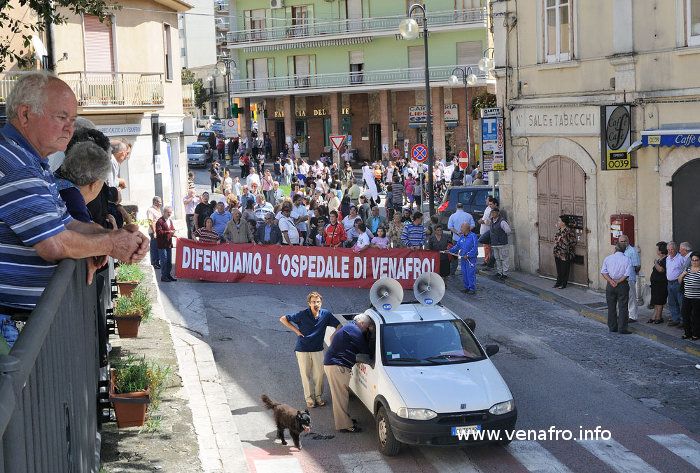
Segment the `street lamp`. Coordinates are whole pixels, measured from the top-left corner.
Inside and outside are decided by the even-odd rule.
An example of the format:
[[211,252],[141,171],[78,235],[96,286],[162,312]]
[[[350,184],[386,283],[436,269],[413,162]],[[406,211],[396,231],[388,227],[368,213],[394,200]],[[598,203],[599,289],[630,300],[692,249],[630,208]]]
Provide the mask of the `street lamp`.
[[412,40],[417,38],[419,34],[419,28],[416,20],[412,18],[412,14],[416,9],[422,11],[423,25],[424,55],[424,68],[426,101],[426,123],[427,139],[428,161],[428,179],[429,187],[428,191],[429,199],[429,212],[430,216],[434,215],[435,204],[434,187],[434,158],[430,91],[429,76],[428,32],[426,10],[424,6],[420,4],[413,4],[410,8],[406,19],[402,20],[399,26],[399,32],[404,39],[408,40]]
[[471,151],[470,146],[471,142],[470,133],[469,121],[468,90],[468,86],[476,84],[478,80],[477,76],[472,71],[472,66],[465,66],[463,67],[455,67],[452,72],[450,77],[448,79],[448,84],[452,87],[459,85],[459,79],[455,73],[459,73],[463,81],[465,88],[465,111],[467,132],[466,139],[466,150],[468,155],[471,155]]
[[[493,58],[493,54],[494,48],[490,47],[483,51],[482,58],[478,62],[478,68],[483,72],[487,73],[494,69],[495,65],[495,62]],[[489,51],[491,51],[491,57],[487,56]]]
[[227,118],[231,118],[231,103],[230,80],[230,72],[231,74],[230,66],[232,62],[234,66],[233,72],[235,76],[237,69],[237,65],[234,59],[225,57],[221,57],[218,61],[216,67],[221,74],[226,76],[226,88],[228,104],[227,109]]

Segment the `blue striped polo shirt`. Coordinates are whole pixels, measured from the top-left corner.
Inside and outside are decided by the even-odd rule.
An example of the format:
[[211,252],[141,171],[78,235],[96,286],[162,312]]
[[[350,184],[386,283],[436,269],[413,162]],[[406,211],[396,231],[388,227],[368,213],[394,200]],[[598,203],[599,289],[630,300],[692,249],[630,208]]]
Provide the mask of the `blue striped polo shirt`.
[[416,225],[410,222],[405,225],[401,237],[401,239],[404,244],[410,248],[415,247],[422,247],[425,241],[426,234],[425,229],[422,225]]
[[0,304],[20,308],[33,309],[55,271],[57,263],[43,260],[32,246],[65,230],[65,225],[72,220],[58,192],[54,178],[49,168],[48,160],[42,159],[15,127],[8,123],[0,132]]

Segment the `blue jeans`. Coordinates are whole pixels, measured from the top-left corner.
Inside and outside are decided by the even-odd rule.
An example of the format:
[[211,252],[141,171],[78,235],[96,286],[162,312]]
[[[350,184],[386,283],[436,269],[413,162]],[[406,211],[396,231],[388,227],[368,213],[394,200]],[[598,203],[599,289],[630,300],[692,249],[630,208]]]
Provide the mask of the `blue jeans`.
[[0,315],[0,331],[5,340],[10,347],[12,347],[17,339],[18,335],[18,331],[14,322],[9,315]]
[[668,292],[668,303],[671,316],[673,322],[682,322],[681,312],[682,300],[682,295],[680,292],[680,283],[677,281],[669,281],[667,286]]
[[161,279],[169,277],[172,277],[171,271],[172,269],[172,263],[171,259],[172,253],[172,248],[167,248],[165,249],[158,249],[159,258],[161,263]]
[[476,289],[475,285],[476,279],[476,269],[477,257],[471,257],[467,260],[463,259],[465,258],[460,258],[464,289],[469,290],[475,291]]
[[149,233],[150,239],[150,259],[151,265],[160,265],[159,252],[155,235]]

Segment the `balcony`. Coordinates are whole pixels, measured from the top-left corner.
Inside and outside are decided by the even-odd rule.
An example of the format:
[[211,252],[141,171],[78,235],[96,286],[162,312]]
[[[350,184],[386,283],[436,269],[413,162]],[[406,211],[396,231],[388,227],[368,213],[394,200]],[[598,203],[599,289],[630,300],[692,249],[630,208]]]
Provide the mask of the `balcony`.
[[81,107],[116,107],[120,108],[137,107],[162,106],[164,93],[164,78],[162,73],[136,73],[92,72],[78,71],[72,72],[59,73],[59,77],[69,85],[75,94]]
[[216,30],[219,31],[229,31],[230,29],[230,22],[228,21],[223,21],[223,19],[217,18],[216,25]]
[[183,84],[182,87],[183,109],[193,108],[195,105],[195,99],[194,88],[192,84]]
[[[338,19],[306,18],[302,20],[297,18],[279,19],[280,25],[276,19],[275,26],[268,28],[256,28],[227,33],[229,44],[233,47],[242,47],[282,41],[297,40],[301,42],[309,38],[319,39],[319,36],[326,38],[355,36],[359,34],[370,34],[380,36],[392,36],[397,34],[399,23],[407,16],[401,15],[387,17],[352,19]],[[459,26],[486,27],[487,15],[485,7],[467,10],[452,10],[428,13],[429,26],[433,32],[452,29]]]
[[[301,93],[316,93],[322,90],[337,89],[344,91],[360,90],[364,89],[373,90],[379,88],[407,88],[424,86],[424,67],[415,68],[322,74],[308,74],[278,77],[240,79],[231,81],[232,91],[237,97],[269,95],[283,95],[297,91]],[[455,65],[430,67],[429,72],[430,80],[437,82],[446,81],[452,73]],[[470,65],[477,76],[481,85],[486,84],[487,74],[480,71],[476,65]]]
[[222,1],[215,1],[214,4],[214,9],[215,13],[224,14],[228,14],[229,12],[229,6],[228,2]]

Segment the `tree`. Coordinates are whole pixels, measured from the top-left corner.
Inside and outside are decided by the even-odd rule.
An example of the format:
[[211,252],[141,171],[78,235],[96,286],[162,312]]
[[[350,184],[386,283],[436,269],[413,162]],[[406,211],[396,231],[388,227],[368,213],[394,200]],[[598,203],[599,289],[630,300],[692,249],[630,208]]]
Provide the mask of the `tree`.
[[182,69],[181,74],[181,81],[183,85],[194,84],[195,80],[195,76],[194,72],[193,72],[188,69]]
[[[104,23],[110,10],[122,8],[115,3],[104,0],[55,0],[51,2],[44,0],[15,0],[11,2],[4,0],[0,0],[0,30],[21,36],[23,47],[17,51],[11,44],[8,36],[0,40],[0,73],[15,61],[20,68],[27,68],[33,64],[33,60],[28,54],[32,36],[43,33],[51,23],[58,25],[65,23],[68,19],[64,11],[58,11],[64,9],[78,15],[85,14],[95,15]],[[27,17],[17,18],[13,17],[13,12],[18,7],[22,8],[27,7],[35,12],[38,17],[38,22],[26,21],[32,19]]]
[[210,101],[211,97],[207,90],[203,85],[203,82],[201,78],[194,80],[193,84],[195,99],[194,97],[195,102],[195,106],[199,109],[203,107],[204,103]]

